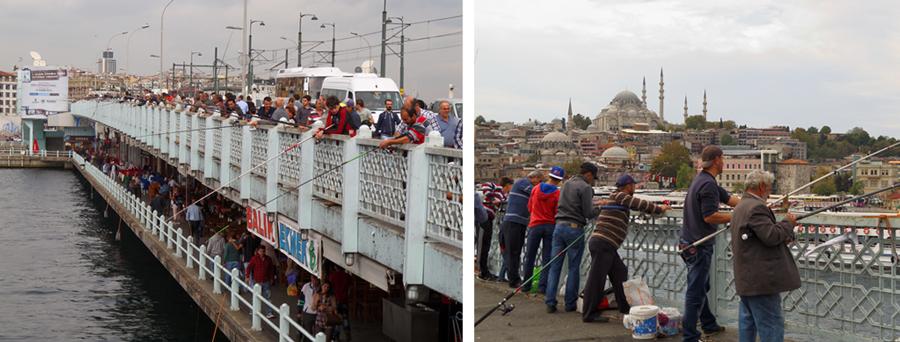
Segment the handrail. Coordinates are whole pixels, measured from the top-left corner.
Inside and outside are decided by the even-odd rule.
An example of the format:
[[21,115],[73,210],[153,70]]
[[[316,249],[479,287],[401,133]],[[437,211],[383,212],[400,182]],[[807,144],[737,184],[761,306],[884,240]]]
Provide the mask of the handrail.
[[[71,156],[78,167],[82,168],[94,178],[98,180],[100,185],[112,193],[113,199],[125,201],[124,205],[143,225],[142,229],[146,229],[158,236],[161,242],[165,242],[175,257],[180,258],[183,251],[188,265],[196,262],[200,271],[197,275],[208,273],[213,274],[212,281],[227,286],[230,290],[227,295],[238,298],[238,311],[242,302],[249,310],[253,318],[253,330],[262,330],[262,321],[274,330],[280,341],[295,341],[290,335],[292,325],[300,334],[302,339],[318,342],[324,342],[326,338],[324,333],[320,333],[315,336],[304,330],[300,324],[290,317],[288,303],[277,306],[261,295],[261,285],[255,283],[252,288],[239,277],[234,277],[234,272],[230,272],[216,259],[221,260],[220,256],[212,257],[205,252],[205,245],[198,246],[191,237],[185,237],[182,228],[174,229],[172,222],[165,222],[163,216],[159,216],[145,203],[136,197],[116,181],[108,177],[94,166],[85,162],[84,158],[77,154]],[[279,315],[277,324],[273,319],[266,318],[261,304],[269,305],[273,312],[277,311]],[[240,295],[234,296],[233,292],[242,288],[250,290],[251,296],[250,300]],[[226,284],[222,271],[232,276],[232,281],[236,286]],[[212,261],[213,269],[207,268],[206,261]],[[196,250],[197,256],[193,256]]]

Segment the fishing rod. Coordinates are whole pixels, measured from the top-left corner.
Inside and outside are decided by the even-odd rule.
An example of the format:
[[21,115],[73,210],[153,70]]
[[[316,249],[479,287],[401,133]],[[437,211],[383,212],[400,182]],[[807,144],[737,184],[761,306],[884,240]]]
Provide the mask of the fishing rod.
[[[808,213],[805,213],[796,217],[796,221],[800,221],[809,217],[846,204],[860,199],[869,197],[888,191],[898,188],[900,188],[900,183],[893,184],[894,185],[879,189],[868,193],[853,197],[843,201],[838,202],[828,206],[820,208]],[[752,236],[752,232],[750,233],[745,233],[741,235],[742,240],[746,240]]]
[[374,152],[379,151],[384,151],[376,148],[365,152],[360,153],[353,157],[316,175],[309,179],[303,182],[296,186],[292,187],[286,191],[282,192],[278,195],[264,203],[260,206],[254,209],[258,210],[265,209],[266,205],[291,192],[298,189],[304,185],[309,183],[320,177],[340,168],[349,163],[356,160],[363,158],[368,155]]
[[209,130],[225,128],[238,127],[243,126],[239,121],[232,124],[208,127],[182,130],[170,131],[149,134],[133,137],[136,139],[160,135],[173,134],[189,132]]
[[514,309],[514,306],[506,305],[507,301],[520,292],[524,285],[532,282],[534,278],[538,276],[548,269],[558,258],[566,254],[569,249],[582,239],[593,229],[593,225],[587,225],[583,233],[571,243],[563,249],[550,260],[545,267],[541,267],[539,272],[535,273],[507,295],[496,305],[483,315],[475,322],[474,327],[476,327],[483,321],[500,308],[505,316]]
[[[797,193],[810,186],[837,173],[871,157],[881,153],[899,145],[900,145],[900,140],[898,142],[865,156],[828,173],[812,181],[793,190],[784,196],[779,201],[773,202],[768,205],[770,208],[774,206],[779,202],[786,200],[790,196]],[[691,248],[695,248],[701,244],[711,239],[729,229],[728,224],[726,226],[712,233],[697,241],[686,246],[679,251],[683,253]]]
[[[212,191],[208,193],[172,215],[170,220],[174,221],[178,215],[185,211],[188,206],[198,203],[221,190],[235,181],[249,174],[254,170],[281,156],[299,146],[310,139],[314,138],[316,134],[313,134],[308,137],[287,147],[276,155],[264,161],[233,178]],[[326,130],[333,126],[332,124],[322,130]]]

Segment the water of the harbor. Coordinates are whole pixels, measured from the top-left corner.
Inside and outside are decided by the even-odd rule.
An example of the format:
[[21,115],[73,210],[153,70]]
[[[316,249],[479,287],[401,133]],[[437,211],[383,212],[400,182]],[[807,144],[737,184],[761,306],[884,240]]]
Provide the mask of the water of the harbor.
[[[0,169],[0,296],[0,341],[68,341],[75,340],[98,341],[210,341],[215,326],[133,234],[123,228],[122,241],[114,240],[118,218],[112,210],[104,217],[105,205],[96,193],[92,202],[90,187],[71,170],[17,169]],[[225,340],[219,333],[216,339]]]

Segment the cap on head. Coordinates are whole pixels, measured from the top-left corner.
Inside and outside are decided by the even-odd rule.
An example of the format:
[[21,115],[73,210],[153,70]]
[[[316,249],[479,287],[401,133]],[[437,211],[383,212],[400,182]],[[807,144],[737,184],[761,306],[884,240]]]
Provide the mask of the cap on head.
[[562,168],[558,166],[553,166],[550,171],[549,177],[559,180],[560,180],[564,179],[565,175],[565,170]]
[[633,177],[627,174],[622,174],[624,175],[619,176],[615,184],[615,186],[620,188],[626,186],[630,184],[635,184],[636,182],[633,178]]
[[723,155],[723,151],[718,146],[712,145],[708,145],[702,150],[701,157],[701,162],[702,160],[701,167],[704,168],[708,168],[712,166],[715,159]]
[[599,168],[593,163],[589,162],[584,162],[580,167],[580,173],[582,174],[587,173],[591,173],[595,179],[598,177]]

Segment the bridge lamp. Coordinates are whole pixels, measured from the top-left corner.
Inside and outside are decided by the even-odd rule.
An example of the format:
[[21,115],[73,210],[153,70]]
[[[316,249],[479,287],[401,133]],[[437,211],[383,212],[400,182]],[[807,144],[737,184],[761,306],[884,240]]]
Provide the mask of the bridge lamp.
[[355,259],[355,255],[351,253],[347,253],[346,255],[345,253],[345,264],[348,266],[353,266]]

